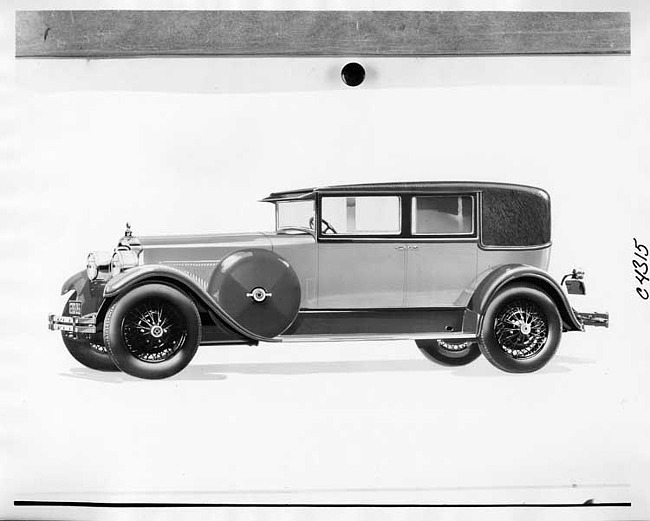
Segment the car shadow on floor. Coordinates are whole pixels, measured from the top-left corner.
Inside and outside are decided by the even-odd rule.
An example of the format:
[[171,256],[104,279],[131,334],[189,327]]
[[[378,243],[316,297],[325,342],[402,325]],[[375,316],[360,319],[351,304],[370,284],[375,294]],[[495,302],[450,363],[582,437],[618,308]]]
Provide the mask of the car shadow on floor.
[[[194,381],[207,380],[214,381],[225,380],[230,375],[278,375],[291,376],[329,374],[394,373],[407,372],[443,372],[458,377],[477,377],[494,378],[507,376],[506,374],[492,366],[484,359],[479,359],[470,365],[461,367],[447,367],[435,364],[424,359],[390,359],[384,360],[311,361],[297,362],[233,363],[205,364],[190,364],[184,371],[168,379],[178,381],[190,380]],[[76,367],[61,375],[68,377],[115,383],[139,380],[119,372],[102,372]],[[577,366],[595,364],[593,359],[558,355],[537,375],[567,373]]]
[[[462,367],[447,367],[430,362],[425,359],[394,359],[390,360],[321,361],[295,362],[238,363],[190,365],[185,371],[173,378],[184,380],[200,380],[232,374],[259,375],[284,375],[288,376],[318,374],[340,374],[422,372],[443,372],[462,377],[502,377],[506,374],[492,366],[485,360],[478,360],[470,365]],[[594,364],[593,360],[575,357],[558,356],[538,374],[549,374],[566,373],[571,371],[571,366]]]
[[500,377],[532,377],[538,375],[559,374],[572,372],[579,365],[592,365],[596,362],[593,359],[558,355],[553,358],[547,365],[536,373],[524,374],[512,374],[504,372],[491,365],[487,360],[483,359],[478,360],[472,364],[464,367],[454,368],[454,376],[471,378],[474,377],[491,378]]

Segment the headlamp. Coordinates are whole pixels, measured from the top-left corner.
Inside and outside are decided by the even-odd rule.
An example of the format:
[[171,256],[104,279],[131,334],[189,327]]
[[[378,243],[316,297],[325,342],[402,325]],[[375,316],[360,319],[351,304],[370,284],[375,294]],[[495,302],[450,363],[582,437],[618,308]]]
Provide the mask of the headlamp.
[[110,252],[96,251],[88,253],[86,265],[87,275],[90,281],[93,281],[99,278],[103,280],[108,279],[111,254]]
[[111,261],[111,271],[113,275],[118,274],[125,270],[138,266],[139,262],[138,254],[134,251],[130,250],[117,250],[113,255]]

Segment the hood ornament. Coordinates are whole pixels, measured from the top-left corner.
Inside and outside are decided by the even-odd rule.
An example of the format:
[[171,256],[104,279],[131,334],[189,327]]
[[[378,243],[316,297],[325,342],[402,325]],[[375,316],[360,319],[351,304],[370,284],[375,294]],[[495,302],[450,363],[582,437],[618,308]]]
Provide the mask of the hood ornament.
[[132,237],[132,235],[131,226],[129,222],[126,222],[126,229],[124,233],[124,236],[127,237]]

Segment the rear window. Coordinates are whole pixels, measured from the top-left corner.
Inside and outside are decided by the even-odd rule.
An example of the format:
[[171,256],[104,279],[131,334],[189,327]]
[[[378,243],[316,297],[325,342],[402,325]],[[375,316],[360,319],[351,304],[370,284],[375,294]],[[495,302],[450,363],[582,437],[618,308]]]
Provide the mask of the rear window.
[[465,235],[473,233],[473,197],[466,195],[441,195],[439,196],[419,196],[413,198],[412,233],[416,235]]
[[549,244],[551,235],[550,212],[550,202],[548,196],[543,192],[532,192],[502,189],[504,190],[488,190],[483,193],[482,200],[482,243],[487,246],[502,246],[506,247],[519,246],[539,246]]

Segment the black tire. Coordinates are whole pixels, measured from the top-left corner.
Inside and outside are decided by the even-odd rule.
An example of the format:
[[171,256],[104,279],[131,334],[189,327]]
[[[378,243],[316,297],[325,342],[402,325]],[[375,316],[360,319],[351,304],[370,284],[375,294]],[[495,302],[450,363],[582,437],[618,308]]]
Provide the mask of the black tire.
[[484,317],[479,346],[486,358],[495,366],[504,371],[514,373],[527,373],[537,371],[546,365],[554,355],[560,343],[562,328],[561,318],[555,304],[547,294],[534,287],[526,285],[514,285],[502,290],[490,303]]
[[[62,331],[62,340],[68,351],[72,356],[76,360],[84,366],[96,370],[107,372],[114,372],[119,371],[118,367],[114,364],[107,350],[101,342],[101,334],[92,335],[89,339],[74,338],[71,333]],[[76,295],[68,300],[62,313],[63,316],[69,316],[68,307],[69,300],[74,300]]]
[[477,342],[473,341],[464,341],[420,340],[416,340],[417,346],[427,359],[438,364],[445,366],[464,366],[474,361],[482,354]]
[[147,284],[133,289],[117,299],[108,309],[104,322],[104,342],[114,363],[127,374],[144,379],[161,379],[175,375],[186,367],[194,356],[200,343],[201,325],[198,311],[193,301],[176,289],[162,284]]

